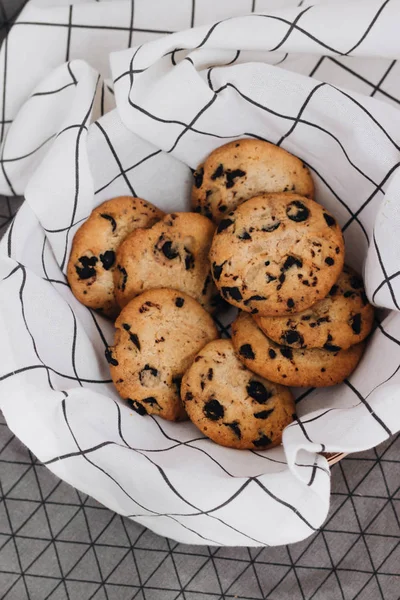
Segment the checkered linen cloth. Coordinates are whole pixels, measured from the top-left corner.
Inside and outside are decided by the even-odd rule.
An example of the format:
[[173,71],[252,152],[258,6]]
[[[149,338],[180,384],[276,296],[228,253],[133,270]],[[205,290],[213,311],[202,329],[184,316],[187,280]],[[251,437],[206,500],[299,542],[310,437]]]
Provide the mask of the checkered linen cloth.
[[[321,525],[329,508],[330,476],[327,461],[319,452],[352,452],[372,447],[400,429],[399,301],[400,297],[399,186],[400,114],[392,91],[380,84],[396,70],[400,44],[397,27],[400,10],[399,0],[304,3],[239,0],[154,1],[58,2],[29,2],[2,47],[0,59],[1,170],[0,194],[25,194],[26,200],[0,245],[0,404],[11,430],[59,477],[108,506],[165,536],[189,543],[244,546],[285,544],[305,538]],[[346,236],[348,264],[364,272],[368,296],[379,307],[377,328],[357,371],[339,387],[297,392],[298,420],[285,430],[283,447],[263,452],[240,452],[220,447],[202,437],[192,423],[174,424],[151,417],[142,419],[119,400],[111,382],[103,350],[113,337],[113,325],[76,302],[66,282],[65,269],[74,233],[96,204],[114,196],[128,194],[144,197],[166,211],[188,210],[193,168],[215,147],[242,136],[268,140],[297,155],[310,167],[316,186],[316,198],[338,218]],[[352,74],[361,87],[373,81],[375,99],[356,91],[346,78]],[[222,335],[230,335],[227,315],[219,323]],[[324,60],[330,66],[317,72]]]

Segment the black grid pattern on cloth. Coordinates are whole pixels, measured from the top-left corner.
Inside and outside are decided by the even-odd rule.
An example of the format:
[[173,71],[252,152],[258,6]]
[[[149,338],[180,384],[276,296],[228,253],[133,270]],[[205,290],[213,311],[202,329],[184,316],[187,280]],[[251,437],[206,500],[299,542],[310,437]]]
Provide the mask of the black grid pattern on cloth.
[[[330,516],[323,529],[301,544],[274,549],[235,549],[183,546],[155,536],[138,525],[111,513],[93,501],[60,482],[27,451],[22,449],[3,423],[6,440],[0,446],[2,500],[0,504],[0,525],[4,524],[4,542],[0,547],[0,574],[6,583],[4,589],[0,578],[0,592],[7,598],[124,598],[168,598],[194,600],[198,598],[286,598],[339,598],[395,598],[399,583],[398,558],[400,534],[398,504],[399,488],[396,483],[396,458],[386,458],[398,455],[399,438],[391,439],[381,448],[347,459],[334,469],[336,482],[340,482],[341,491],[334,491]],[[400,101],[384,86],[397,64],[392,60],[378,80],[358,73],[344,60],[321,58],[309,72],[324,80],[323,69],[325,61],[331,61],[353,78],[355,88],[361,83],[369,88],[371,96],[381,96],[397,105]],[[16,201],[5,199],[1,206],[5,221],[0,226],[4,228],[10,221]],[[2,29],[6,31],[12,16],[6,3],[1,0],[1,14],[5,15]],[[388,274],[382,263],[383,285],[391,289],[391,282],[399,273]],[[382,484],[381,495],[359,493],[360,487],[377,490],[377,479]],[[73,15],[70,9],[66,53],[69,58]],[[140,30],[127,26],[129,40],[135,31],[159,34],[161,30]],[[196,2],[192,0],[189,24],[196,24]],[[2,132],[9,121],[4,102],[1,122]],[[61,525],[51,519],[59,511],[66,520]],[[12,493],[18,485],[26,487],[27,497],[17,490],[16,499]],[[263,10],[256,0],[251,2],[250,10]],[[61,538],[68,529],[73,529],[68,540]],[[111,536],[113,542],[102,543],[102,536]],[[8,485],[8,476],[14,477],[19,472],[17,480]],[[17,501],[21,503],[14,512],[11,507]],[[43,540],[34,532],[39,526]],[[352,470],[347,465],[353,462],[358,461]],[[328,567],[322,566],[325,553]],[[2,564],[9,564],[15,568],[5,569]],[[128,575],[136,581],[125,582]],[[31,533],[21,534],[25,527]],[[3,459],[9,455],[18,459]],[[193,127],[196,119],[187,127]]]
[[[334,85],[339,82],[342,87],[347,87],[374,97],[399,105],[398,90],[393,81],[397,79],[398,64],[396,60],[377,60],[368,73],[357,71],[357,62],[347,56],[352,52],[370,35],[389,1],[387,0],[379,5],[357,42],[345,52],[338,52],[339,57],[330,57],[324,56],[315,58],[309,69],[309,74],[326,83]],[[108,25],[95,26],[74,22],[73,5],[69,9],[66,23],[46,23],[46,27],[62,28],[67,29],[65,55],[65,59],[69,61],[73,48],[73,28],[81,30],[100,29],[106,31],[121,30],[128,33],[127,46],[146,39],[172,32],[173,29],[138,27],[135,21],[135,2],[132,0],[130,22],[124,26]],[[399,168],[397,163],[381,182],[374,182],[347,157],[350,163],[359,171],[362,176],[373,184],[374,188],[370,196],[354,213],[346,206],[350,217],[343,227],[344,232],[354,221],[361,227],[368,242],[371,243],[359,216],[373,201],[393,172]],[[222,0],[221,19],[237,14],[268,10],[268,0],[235,0],[234,4]],[[399,271],[389,273],[380,254],[378,240],[372,239],[382,270],[382,278],[373,293],[373,299],[383,289],[388,289],[394,306],[399,309],[393,289],[393,283],[398,281]],[[195,0],[186,0],[185,4],[187,20],[182,23],[182,28],[203,24],[203,13],[209,0],[204,0],[196,4]],[[0,0],[0,23],[2,37],[6,34],[15,18],[20,13],[20,7],[10,1]],[[292,23],[288,23],[288,30],[278,45],[270,50],[276,50],[296,32],[313,39],[323,47],[323,43],[301,27],[301,18],[311,9],[307,6]],[[6,72],[0,123],[1,129],[0,139],[3,139],[6,128],[12,121],[12,115],[7,114],[7,39],[4,39],[5,50],[4,59]],[[171,152],[188,130],[198,131],[195,126],[196,122],[216,100],[216,95],[212,99],[194,118],[190,124],[181,123],[183,129],[170,149]],[[303,112],[314,94],[322,85],[318,84],[312,91],[288,131],[279,143],[290,135],[298,124],[303,122],[301,118]],[[0,157],[0,165],[11,192],[15,194],[12,184],[7,175],[7,161]],[[198,47],[203,46],[221,22],[213,24]],[[18,26],[29,25],[30,21],[20,20]],[[240,54],[239,50],[229,64],[235,63]],[[212,89],[211,68],[207,78]],[[24,156],[11,159],[14,161],[27,158]],[[128,71],[123,75],[132,77],[132,72]],[[121,170],[121,175],[127,180],[125,172]],[[134,38],[139,34],[146,38]],[[372,116],[366,112],[366,116],[374,120]],[[280,62],[287,60],[286,54]],[[342,81],[345,74],[348,81]],[[223,90],[213,90],[217,94]],[[157,118],[149,113],[148,117]],[[332,64],[337,70],[332,71]],[[174,60],[174,52],[170,60]],[[21,2],[21,7],[27,2]],[[244,135],[254,135],[248,132]],[[53,91],[57,93],[63,89]]]

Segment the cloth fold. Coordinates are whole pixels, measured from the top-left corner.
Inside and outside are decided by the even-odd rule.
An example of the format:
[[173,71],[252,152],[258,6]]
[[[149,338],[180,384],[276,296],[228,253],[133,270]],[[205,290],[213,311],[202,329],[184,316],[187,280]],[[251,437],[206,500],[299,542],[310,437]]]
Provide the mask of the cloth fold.
[[[189,2],[178,5],[170,0],[158,16],[150,10],[161,3],[125,2],[81,2],[73,4],[28,3],[1,51],[3,102],[0,191],[7,194],[25,193],[26,200],[0,245],[0,335],[3,343],[0,371],[0,404],[11,430],[58,476],[123,515],[127,515],[161,534],[187,543],[225,545],[277,545],[301,540],[321,525],[329,509],[330,471],[322,452],[352,452],[373,447],[400,429],[399,391],[400,297],[398,228],[400,224],[398,195],[400,111],[394,106],[331,83],[329,72],[321,80],[308,76],[327,54],[364,73],[393,70],[400,46],[394,29],[400,1],[368,0],[279,8],[269,13],[234,15],[225,2],[226,13],[214,23],[198,0],[199,26],[166,36],[159,34],[186,27],[198,24]],[[113,325],[75,301],[66,282],[65,271],[73,235],[96,204],[123,193],[144,197],[166,211],[188,210],[193,168],[215,147],[242,136],[272,141],[299,156],[310,167],[316,186],[316,198],[336,216],[346,235],[346,262],[364,273],[368,296],[380,308],[377,325],[361,363],[349,380],[333,388],[297,391],[297,420],[284,431],[283,447],[263,452],[240,452],[216,446],[189,423],[176,424],[136,415],[119,399],[111,383],[103,349],[113,338]],[[223,335],[229,334],[229,315],[221,315],[219,325]],[[243,1],[243,13],[250,11],[252,3]]]

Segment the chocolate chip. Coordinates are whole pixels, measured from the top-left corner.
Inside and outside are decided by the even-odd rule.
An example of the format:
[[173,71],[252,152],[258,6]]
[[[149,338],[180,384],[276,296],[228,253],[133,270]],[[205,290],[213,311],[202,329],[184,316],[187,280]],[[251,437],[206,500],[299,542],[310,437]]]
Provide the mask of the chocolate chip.
[[136,400],[133,400],[129,398],[127,398],[127,402],[130,407],[137,413],[142,416],[146,415],[148,413],[147,412],[144,406]]
[[252,239],[250,234],[246,231],[244,230],[241,234],[237,236],[239,239],[244,240],[250,240]]
[[248,359],[254,359],[255,357],[252,347],[250,344],[243,344],[239,349],[239,354],[245,358]]
[[223,425],[228,427],[232,430],[239,440],[240,440],[242,436],[238,421],[235,421],[231,423],[223,423]]
[[209,367],[207,375],[207,378],[210,382],[213,378],[213,370],[214,369],[210,368]]
[[333,258],[329,257],[328,257],[326,258],[325,259],[325,263],[329,266],[335,265],[334,264],[335,262]]
[[88,279],[96,275],[96,271],[94,267],[98,260],[98,258],[94,256],[91,257],[83,256],[77,260],[81,263],[82,267],[78,265],[75,266],[76,271],[80,279]]
[[200,188],[202,184],[203,180],[204,173],[204,169],[202,168],[200,168],[193,173],[194,181],[196,188]]
[[188,270],[194,268],[195,264],[195,260],[193,254],[185,247],[184,249],[186,253],[185,260],[184,258],[185,265],[185,269]]
[[[118,288],[122,290],[123,291],[125,291],[127,279],[128,277],[126,269],[122,267],[119,265],[117,265],[117,268],[120,273],[121,274],[120,276],[118,284]],[[121,276],[122,274],[122,282],[121,280]]]
[[220,164],[211,176],[211,180],[215,181],[218,178],[222,177],[224,173],[223,165],[221,164]]
[[277,278],[277,277],[272,275],[268,273],[266,273],[266,277],[267,283],[269,283],[276,280]]
[[134,333],[130,333],[129,337],[130,337],[131,342],[136,346],[139,351],[140,351],[141,347],[138,336]]
[[212,421],[216,421],[224,417],[224,408],[220,402],[216,399],[212,399],[207,402],[204,406],[203,411],[206,417]]
[[149,366],[151,365],[146,364],[143,370],[148,371],[150,371],[153,376],[158,376],[158,370],[156,368]]
[[339,254],[340,253],[340,249],[341,248],[337,247],[335,249],[336,254]]
[[281,223],[278,220],[278,222],[267,225],[264,225],[261,227],[261,231],[266,232],[272,232],[278,229]]
[[269,266],[270,265],[270,261],[268,260],[267,261],[266,260],[264,264],[266,265],[264,266]]
[[129,331],[131,329],[131,325],[127,324],[128,323],[123,323],[122,326],[124,330]]
[[293,308],[295,305],[294,299],[290,298],[287,300],[287,304],[288,308]]
[[238,287],[234,286],[232,287],[222,287],[221,293],[227,300],[230,296],[231,299],[238,301],[242,300],[242,295]]
[[147,398],[143,398],[142,401],[143,403],[148,404],[152,407],[157,406],[161,411],[162,409],[162,408],[157,401],[155,397],[145,397]]
[[184,299],[181,297],[177,297],[175,301],[175,305],[179,308],[181,308],[184,304]]
[[328,226],[331,227],[337,224],[334,218],[330,215],[326,213],[323,213],[324,218]]
[[266,389],[264,385],[260,382],[255,380],[250,380],[246,388],[248,395],[259,403],[264,404],[268,399],[272,397],[272,393]]
[[283,265],[283,270],[287,270],[294,266],[296,266],[300,268],[303,266],[302,260],[293,256],[289,255],[286,259],[284,264]]
[[244,303],[247,307],[252,301],[261,301],[266,300],[266,297],[259,295],[253,295],[244,302]]
[[286,213],[289,219],[296,222],[302,222],[308,219],[309,215],[309,209],[301,202],[296,200],[289,204],[286,209]]
[[324,322],[330,322],[330,317],[328,316],[324,316],[326,317],[321,317],[317,319],[317,323],[318,325]]
[[170,260],[174,259],[179,256],[179,252],[174,249],[171,241],[167,241],[162,245],[161,250],[166,258]]
[[100,254],[100,260],[102,263],[103,267],[105,270],[109,270],[113,265],[115,261],[115,252],[111,250],[107,250],[104,254]]
[[220,233],[234,223],[235,222],[231,219],[223,219],[219,224],[217,229],[217,233]]
[[258,448],[266,446],[271,444],[273,442],[272,441],[269,437],[264,434],[263,434],[256,440],[255,440],[252,442],[254,446]]
[[368,299],[365,292],[363,290],[360,295],[364,306],[368,304]]
[[326,372],[326,369],[325,368],[321,368],[321,372]]
[[348,298],[354,296],[355,296],[355,292],[351,291],[352,290],[348,290],[346,291],[345,291],[343,295],[345,297],[343,298]]
[[115,220],[111,215],[103,213],[104,214],[100,214],[100,218],[101,217],[109,221],[110,221],[112,228],[112,232],[114,232],[116,228],[116,224],[117,225]]
[[219,281],[220,277],[222,273],[223,267],[226,262],[225,260],[221,265],[218,265],[214,262],[213,261],[212,267],[212,271],[214,280]]
[[358,276],[354,275],[355,276],[352,276],[350,280],[350,284],[353,289],[358,289],[363,288],[363,281]]
[[329,295],[332,296],[336,294],[338,290],[338,284],[337,286],[336,284],[332,286],[329,292]]
[[139,309],[139,313],[141,313],[141,314],[149,311],[151,307],[154,307],[160,310],[161,308],[161,306],[159,304],[148,301],[146,301]]
[[296,331],[294,330],[288,330],[284,332],[284,333],[281,337],[283,345],[284,344],[289,344],[287,345],[298,344],[303,345],[304,341],[303,337]]
[[352,329],[355,334],[359,335],[361,331],[361,326],[362,322],[360,313],[355,314],[350,320],[350,322]]
[[341,350],[341,347],[337,346],[338,345],[333,345],[327,342],[327,343],[324,344],[324,349],[330,352],[337,352]]
[[219,212],[227,212],[225,211],[229,208],[225,205],[220,205],[218,208]]
[[291,348],[285,347],[281,347],[280,350],[281,355],[286,358],[290,360],[292,360],[293,356],[293,352]]
[[275,349],[274,351],[271,347],[268,352],[271,359],[275,359],[276,358],[276,354]]
[[254,417],[258,419],[266,419],[274,412],[274,408],[271,409],[262,411],[255,413],[254,412]]
[[301,320],[305,321],[309,321],[311,319],[311,315],[303,315],[305,316],[301,317]]
[[279,277],[279,281],[282,285],[283,284],[286,278],[285,274],[283,272]]
[[140,371],[139,375],[139,379],[142,385],[147,385],[149,378],[154,377],[158,377],[159,373],[157,369],[153,367],[152,367],[148,364],[146,364],[144,368]]
[[231,170],[226,171],[226,188],[228,189],[233,187],[235,183],[235,179],[247,175],[245,174],[247,173],[240,169],[235,169],[237,170],[229,171]]
[[211,220],[213,219],[213,215],[209,207],[209,205],[205,206],[204,206],[202,211],[203,215]]
[[119,364],[117,360],[113,358],[112,351],[113,350],[109,347],[108,346],[105,350],[105,355],[107,362],[113,366],[118,366],[118,364]]
[[193,398],[193,393],[189,392],[187,392],[185,396],[185,401],[191,401]]

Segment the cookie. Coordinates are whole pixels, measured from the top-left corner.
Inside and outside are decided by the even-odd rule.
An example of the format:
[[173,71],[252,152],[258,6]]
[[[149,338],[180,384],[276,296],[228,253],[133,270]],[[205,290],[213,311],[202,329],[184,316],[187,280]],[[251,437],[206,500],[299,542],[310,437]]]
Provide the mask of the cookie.
[[283,429],[292,422],[295,411],[294,400],[289,388],[273,383],[254,374],[237,359],[231,341],[223,339],[208,343],[199,353],[182,380],[181,394],[187,414],[195,425],[207,436],[220,445],[241,449],[264,449],[281,444]]
[[117,252],[115,278],[117,301],[122,308],[134,297],[149,289],[164,287],[176,289],[189,294],[208,310],[212,311],[217,305],[218,294],[212,279],[208,256],[215,227],[210,221],[201,215],[193,213],[173,213],[166,216],[151,228],[136,230],[122,243]]
[[132,409],[140,415],[154,414],[169,420],[183,420],[186,416],[180,397],[180,387],[181,379],[196,355],[207,343],[219,336],[212,318],[194,299],[184,293],[169,289],[154,289],[145,292],[131,301],[121,312],[115,324],[116,328],[114,345],[107,349],[106,356],[109,363],[112,378],[118,392],[123,399],[127,400]]
[[264,192],[294,192],[309,198],[313,198],[314,192],[314,185],[308,168],[296,157],[279,147],[268,142],[255,139],[242,139],[225,145],[214,150],[208,157],[204,163],[200,165],[194,173],[194,183],[192,191],[192,201],[193,209],[218,223],[230,212],[236,208],[243,201]]
[[104,202],[93,210],[90,216],[76,232],[73,242],[67,270],[67,276],[72,292],[81,303],[93,309],[101,310],[103,314],[115,318],[119,311],[114,295],[113,272],[115,268],[115,257],[117,248],[127,235],[137,228],[150,227],[165,214],[150,203],[138,198],[125,196],[112,199]]
[[343,271],[325,299],[321,300],[305,311],[288,317],[262,317],[253,315],[257,324],[269,338],[278,343],[295,348],[311,348],[336,347],[345,349],[364,340],[372,330],[374,315],[374,308],[369,304],[365,293],[363,281],[353,270],[345,266]]
[[355,345],[346,350],[342,350],[334,346],[322,348],[296,349],[277,344],[263,333],[258,327],[251,315],[242,312],[232,325],[232,341],[238,357],[247,367],[259,375],[280,384],[298,387],[324,387],[339,384],[354,371],[362,355],[364,348],[364,342]]
[[343,268],[344,254],[344,243],[342,233],[335,219],[320,204],[296,194],[283,193],[279,194],[264,194],[247,200],[220,222],[213,240],[210,253],[214,280],[222,295],[227,301],[245,311],[264,316],[275,316],[301,312],[325,297],[338,278]]

